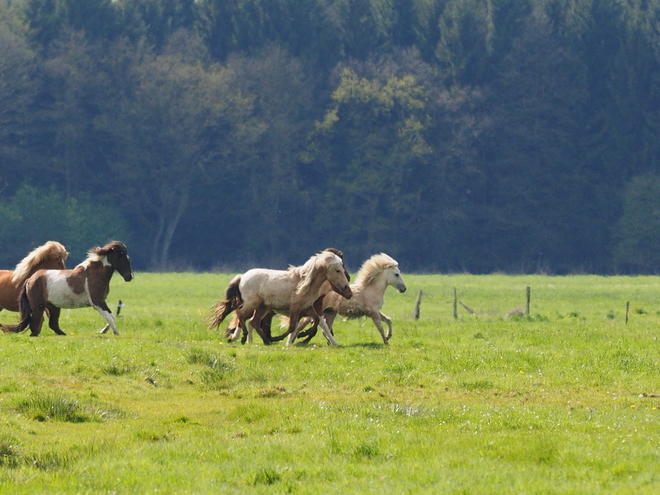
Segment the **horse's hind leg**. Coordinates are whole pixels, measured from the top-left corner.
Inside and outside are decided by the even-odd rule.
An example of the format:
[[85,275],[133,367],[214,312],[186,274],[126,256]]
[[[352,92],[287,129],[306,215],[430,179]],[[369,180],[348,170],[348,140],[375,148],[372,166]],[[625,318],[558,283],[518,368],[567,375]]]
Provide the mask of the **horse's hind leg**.
[[388,339],[383,328],[381,320],[380,313],[378,312],[376,313],[371,315],[372,319],[373,322],[379,331],[382,337],[384,344],[389,344]]
[[272,320],[275,315],[275,311],[269,311],[262,319],[260,325],[263,333],[269,341],[272,341]]
[[44,316],[43,315],[45,308],[43,304],[31,304],[33,310],[29,320],[29,324],[31,332],[31,336],[35,337],[40,334],[43,323]]
[[388,331],[386,337],[388,341],[389,341],[392,335],[392,320],[388,316],[381,312],[379,314],[381,320],[385,321],[388,326]]
[[[299,339],[306,337],[302,342],[304,344],[308,344],[315,335],[317,334],[318,330],[319,321],[316,319],[312,319],[311,325],[309,329],[305,331],[298,334]],[[305,326],[306,324],[308,322],[305,322]]]
[[272,343],[272,339],[268,338],[268,337],[261,327],[261,323],[262,319],[265,314],[265,310],[260,307],[254,311],[254,316],[250,320],[249,324],[250,328],[255,330],[259,335],[262,339],[265,345],[268,345]]
[[48,304],[47,307],[49,319],[49,326],[56,334],[61,335],[66,335],[59,326],[59,320],[61,309],[51,304]]

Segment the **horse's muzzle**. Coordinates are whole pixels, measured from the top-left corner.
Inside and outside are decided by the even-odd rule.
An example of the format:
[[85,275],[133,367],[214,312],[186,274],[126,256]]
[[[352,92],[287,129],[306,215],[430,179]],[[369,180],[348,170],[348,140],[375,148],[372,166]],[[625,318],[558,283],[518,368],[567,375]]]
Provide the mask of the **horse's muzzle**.
[[134,275],[133,272],[131,272],[128,274],[123,276],[124,280],[127,282],[128,282],[134,279]]
[[352,291],[350,287],[351,286],[347,286],[345,290],[341,292],[341,295],[346,299],[351,299],[352,295]]

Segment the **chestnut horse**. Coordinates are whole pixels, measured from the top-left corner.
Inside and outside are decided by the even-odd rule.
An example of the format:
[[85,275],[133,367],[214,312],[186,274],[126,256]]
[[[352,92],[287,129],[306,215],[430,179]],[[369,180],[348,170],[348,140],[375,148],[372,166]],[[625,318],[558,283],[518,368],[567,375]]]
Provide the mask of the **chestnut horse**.
[[32,336],[38,336],[42,327],[44,310],[49,309],[49,326],[57,335],[65,335],[59,326],[60,308],[77,308],[93,306],[108,323],[99,333],[104,333],[111,327],[115,335],[119,334],[114,321],[114,316],[105,301],[109,292],[110,279],[117,270],[126,282],[131,281],[134,277],[126,245],[118,241],[112,241],[105,246],[92,248],[89,252],[86,260],[71,270],[39,270],[26,281],[20,296],[19,307],[21,318],[20,324],[11,326],[0,325],[4,332],[20,332],[30,327]]
[[[239,321],[239,327],[248,334],[250,342],[252,329],[256,330],[267,345],[271,339],[261,330],[261,319],[271,311],[288,314],[291,322],[288,333],[295,334],[300,316],[306,315],[318,318],[318,314],[313,307],[313,303],[318,299],[321,288],[326,281],[330,283],[332,289],[350,298],[351,294],[350,287],[344,269],[342,260],[338,255],[326,250],[311,257],[303,266],[291,267],[287,270],[253,269],[241,275],[237,275],[230,283],[226,290],[225,299],[218,302],[212,307],[211,314],[207,320],[209,328],[216,328],[231,312],[236,311]],[[337,343],[322,322],[322,328],[327,339],[333,346]],[[250,328],[246,329],[246,321],[250,317]]]
[[25,281],[35,272],[40,269],[64,269],[66,260],[69,254],[63,245],[55,241],[49,241],[42,245],[32,250],[22,261],[18,263],[13,271],[7,270],[0,270],[0,311],[4,309],[15,312],[19,312],[19,297]]

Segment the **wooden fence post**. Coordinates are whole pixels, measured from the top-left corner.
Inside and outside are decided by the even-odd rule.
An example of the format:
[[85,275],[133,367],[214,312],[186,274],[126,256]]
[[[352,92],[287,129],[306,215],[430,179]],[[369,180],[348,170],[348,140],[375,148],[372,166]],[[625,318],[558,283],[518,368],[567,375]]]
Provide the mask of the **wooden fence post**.
[[530,309],[531,293],[531,289],[528,285],[526,288],[526,316],[529,316],[530,314]]
[[457,291],[455,287],[454,286],[453,293],[454,291],[453,302],[453,315],[454,319],[457,319],[458,318],[457,309]]
[[422,294],[422,290],[420,289],[416,300],[413,317],[414,320],[418,320],[420,316],[420,309]]

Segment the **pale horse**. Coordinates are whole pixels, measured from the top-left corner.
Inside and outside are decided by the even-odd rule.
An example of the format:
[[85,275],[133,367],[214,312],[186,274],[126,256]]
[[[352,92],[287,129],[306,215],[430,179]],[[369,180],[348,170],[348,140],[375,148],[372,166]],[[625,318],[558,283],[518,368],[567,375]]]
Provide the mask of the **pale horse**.
[[[364,262],[357,275],[355,283],[351,284],[352,298],[348,300],[337,296],[333,293],[328,293],[323,299],[322,307],[323,317],[321,321],[325,320],[331,332],[337,314],[350,318],[370,317],[381,335],[385,344],[389,344],[389,340],[392,335],[392,319],[380,311],[384,303],[384,294],[387,287],[392,286],[402,293],[408,290],[399,268],[398,262],[385,253],[380,253],[373,256]],[[306,343],[315,335],[316,331],[313,326],[309,331],[300,334],[300,336],[307,336]],[[382,320],[388,325],[388,331],[386,335],[382,324]]]
[[[237,338],[239,330],[247,331],[248,341],[252,342],[252,330],[256,330],[267,345],[273,340],[261,330],[261,319],[271,311],[289,316],[290,320],[289,330],[284,334],[289,336],[287,344],[294,342],[298,332],[298,323],[302,315],[320,319],[324,335],[331,345],[338,344],[327,326],[314,307],[314,303],[322,294],[326,282],[343,297],[351,298],[351,290],[341,258],[333,252],[326,250],[311,257],[304,265],[283,270],[256,268],[235,277],[230,283],[226,290],[225,298],[214,305],[207,320],[209,328],[218,327],[221,323],[232,311],[236,311],[239,322],[235,332]],[[246,319],[250,319],[249,325],[246,329]]]

